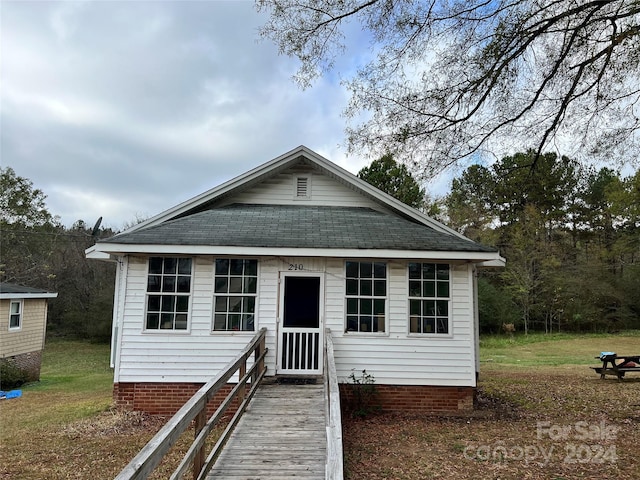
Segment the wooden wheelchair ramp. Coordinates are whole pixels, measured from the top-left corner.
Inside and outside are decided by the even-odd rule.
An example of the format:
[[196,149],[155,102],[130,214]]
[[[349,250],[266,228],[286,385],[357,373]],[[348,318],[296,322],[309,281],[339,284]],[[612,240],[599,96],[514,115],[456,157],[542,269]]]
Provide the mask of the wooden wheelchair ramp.
[[322,380],[318,379],[317,384],[263,383],[255,394],[216,462],[206,478],[210,480],[219,479],[286,479],[290,478],[303,479],[325,479],[325,465],[327,457],[327,450],[324,387]]

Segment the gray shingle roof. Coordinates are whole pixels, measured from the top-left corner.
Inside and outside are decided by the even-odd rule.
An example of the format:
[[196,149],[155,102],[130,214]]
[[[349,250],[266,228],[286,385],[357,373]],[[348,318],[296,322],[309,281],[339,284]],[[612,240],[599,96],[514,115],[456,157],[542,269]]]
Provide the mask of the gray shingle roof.
[[445,251],[495,252],[495,249],[441,232],[398,216],[382,213],[369,208],[319,206],[234,204],[229,206],[203,211],[195,214],[129,233],[124,233],[103,241],[107,243],[173,245],[235,246],[254,247],[416,250]]
[[46,297],[57,296],[57,293],[53,293],[46,290],[14,284],[10,283],[0,282],[0,295],[23,295],[33,297],[39,297],[44,298]]

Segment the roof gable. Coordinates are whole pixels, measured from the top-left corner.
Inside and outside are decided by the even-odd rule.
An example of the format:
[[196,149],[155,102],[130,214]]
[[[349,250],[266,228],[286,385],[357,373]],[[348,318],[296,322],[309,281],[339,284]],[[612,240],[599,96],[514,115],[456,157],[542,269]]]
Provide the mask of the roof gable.
[[397,200],[304,146],[300,146],[241,175],[165,211],[123,232],[128,233],[159,224],[171,220],[209,209],[218,205],[233,203],[233,197],[283,172],[296,166],[305,166],[331,178],[380,206],[404,217],[423,224],[442,232],[468,240],[461,234]]

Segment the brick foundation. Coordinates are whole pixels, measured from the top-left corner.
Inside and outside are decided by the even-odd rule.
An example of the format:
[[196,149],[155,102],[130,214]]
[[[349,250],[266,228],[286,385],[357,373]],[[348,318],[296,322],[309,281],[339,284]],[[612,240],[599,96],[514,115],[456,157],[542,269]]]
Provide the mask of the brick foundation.
[[[113,397],[116,406],[128,410],[145,412],[150,414],[165,415],[173,415],[202,387],[202,383],[114,383]],[[212,414],[232,389],[234,385],[228,384],[221,388],[210,402],[207,408],[208,413]],[[226,412],[232,413],[238,408],[235,400]]]
[[[374,385],[378,393],[372,401],[372,405],[379,405],[383,411],[392,412],[417,413],[450,413],[473,410],[475,391],[474,387],[413,386],[381,385]],[[345,409],[353,408],[354,400],[353,390],[354,386],[347,384],[340,384],[342,404]]]
[[26,373],[26,382],[39,381],[40,375],[42,355],[42,351],[35,351],[4,358],[1,360],[13,365]]
[[[449,413],[473,410],[475,388],[470,387],[410,386],[374,385],[378,393],[373,403],[382,407],[382,411],[412,413]],[[161,415],[173,415],[194,395],[203,384],[197,383],[115,383],[113,395],[116,406],[129,410]],[[349,409],[353,404],[353,385],[340,384],[341,399],[344,409]],[[210,415],[233,388],[233,384],[228,384],[220,390],[209,404],[207,409]],[[227,413],[232,413],[238,406],[234,403]]]

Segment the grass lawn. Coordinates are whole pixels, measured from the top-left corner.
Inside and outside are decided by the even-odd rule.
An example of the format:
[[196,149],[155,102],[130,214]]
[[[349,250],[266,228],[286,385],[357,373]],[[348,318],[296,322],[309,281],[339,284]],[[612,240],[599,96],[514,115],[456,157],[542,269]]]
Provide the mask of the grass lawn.
[[622,383],[613,377],[602,380],[588,367],[599,365],[594,357],[601,351],[615,351],[620,354],[640,354],[640,332],[627,332],[617,335],[532,335],[514,338],[492,337],[481,340],[481,374],[477,409],[470,416],[440,417],[381,415],[362,420],[345,419],[345,459],[348,479],[518,479],[594,479],[636,480],[640,478],[640,375],[629,375]]
[[[593,357],[601,351],[615,351],[621,354],[640,354],[640,332],[627,332],[619,335],[532,335],[514,338],[494,337],[482,339],[478,409],[466,415],[453,417],[378,415],[362,420],[344,419],[345,462],[347,479],[411,479],[448,478],[471,479],[602,479],[635,480],[640,478],[640,467],[637,458],[640,451],[640,375],[630,376],[622,383],[612,377],[602,380],[588,367],[598,365]],[[48,340],[44,355],[41,382],[23,387],[23,398],[0,401],[0,479],[112,479],[162,425],[165,419],[112,410],[112,373],[109,367],[109,346],[66,340]],[[175,451],[152,478],[166,478],[180,455]],[[186,437],[176,449],[185,448]]]

